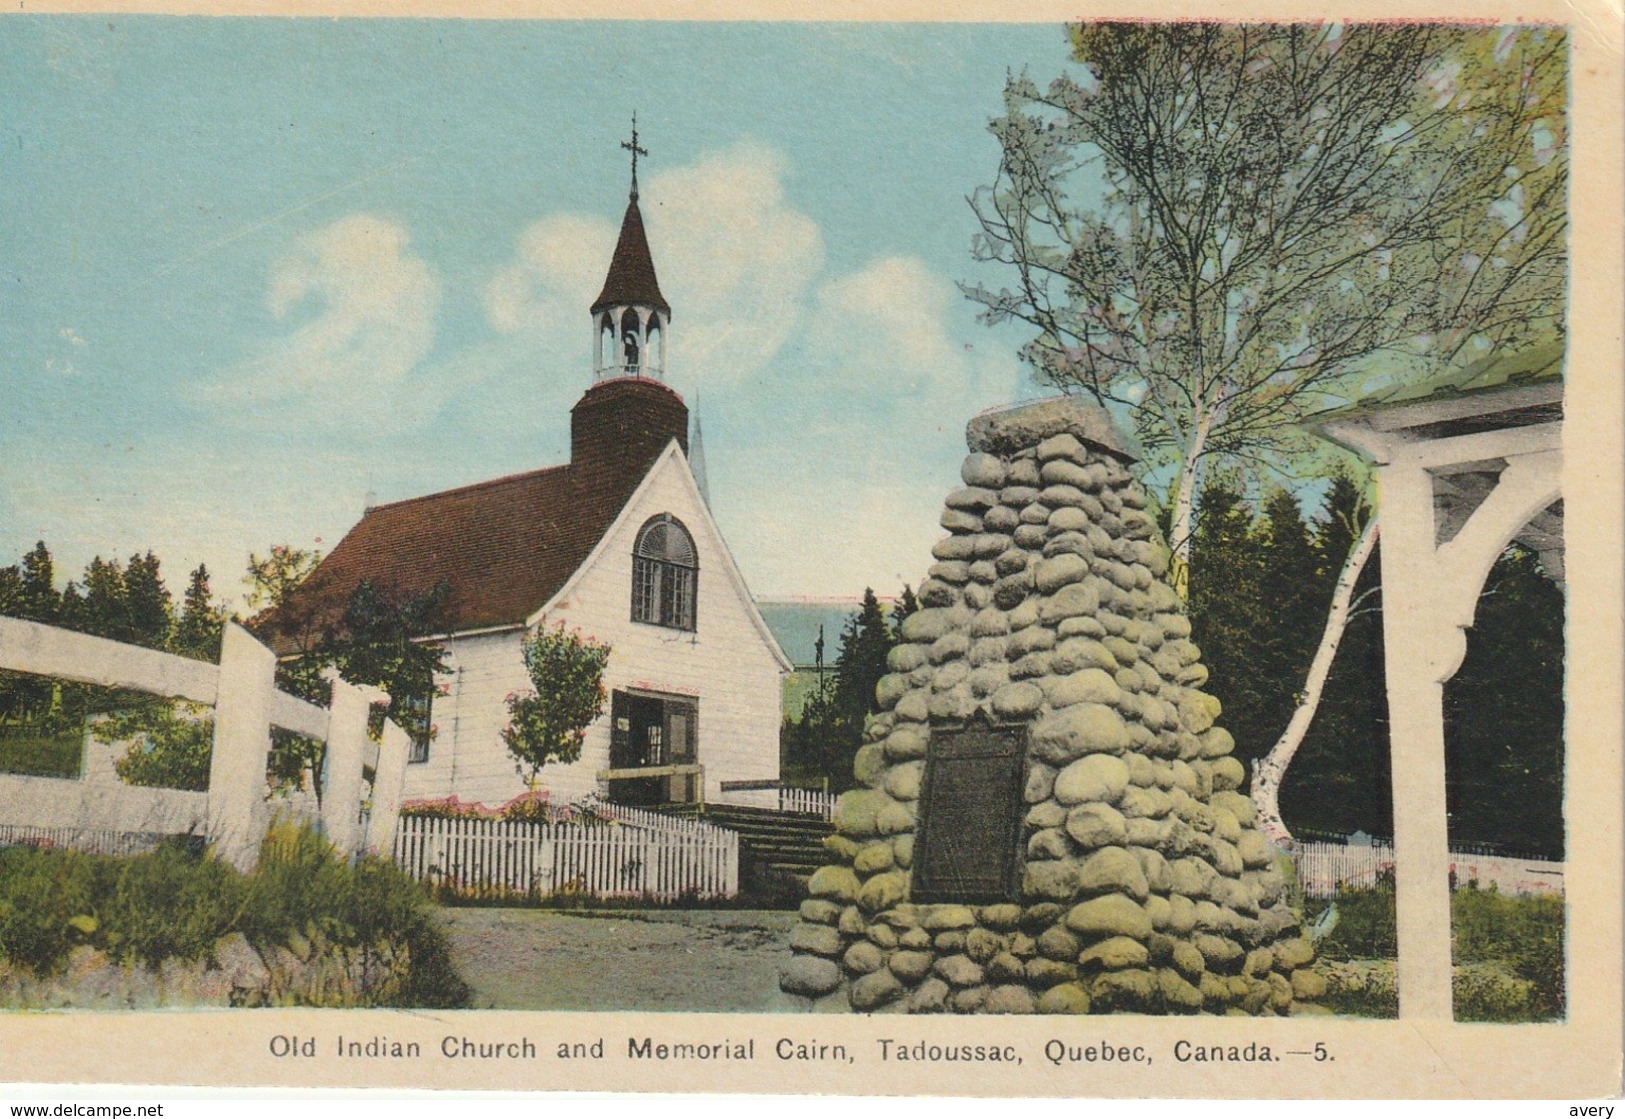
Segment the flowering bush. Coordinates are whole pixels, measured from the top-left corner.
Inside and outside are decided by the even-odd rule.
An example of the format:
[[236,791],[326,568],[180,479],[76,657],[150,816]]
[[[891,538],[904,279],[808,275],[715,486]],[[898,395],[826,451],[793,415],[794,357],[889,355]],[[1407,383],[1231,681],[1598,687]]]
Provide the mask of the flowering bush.
[[574,630],[566,631],[562,623],[552,629],[543,628],[524,642],[523,657],[534,690],[510,694],[506,701],[511,720],[501,734],[517,763],[517,770],[533,790],[539,770],[549,762],[571,763],[579,759],[586,727],[603,712],[607,697],[603,676],[611,648]]

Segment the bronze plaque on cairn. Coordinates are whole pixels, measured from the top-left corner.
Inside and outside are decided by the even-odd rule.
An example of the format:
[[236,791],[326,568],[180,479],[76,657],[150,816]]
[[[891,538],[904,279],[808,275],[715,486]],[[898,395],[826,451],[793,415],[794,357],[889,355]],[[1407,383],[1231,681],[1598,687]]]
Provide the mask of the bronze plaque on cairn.
[[1016,901],[1019,889],[1026,725],[994,726],[979,722],[965,727],[933,727],[928,748],[913,869],[912,898],[917,902],[983,904]]

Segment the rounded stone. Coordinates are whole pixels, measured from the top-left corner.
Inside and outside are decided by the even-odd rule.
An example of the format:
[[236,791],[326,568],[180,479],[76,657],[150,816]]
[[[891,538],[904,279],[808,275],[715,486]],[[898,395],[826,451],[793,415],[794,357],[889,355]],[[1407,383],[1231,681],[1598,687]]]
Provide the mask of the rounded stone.
[[1083,445],[1078,438],[1069,432],[1065,431],[1042,440],[1036,447],[1036,455],[1040,463],[1059,458],[1069,458],[1081,463],[1087,461],[1088,455]]
[[[1068,813],[1065,826],[1066,833],[1083,848],[1090,849],[1123,844],[1126,839],[1126,827],[1123,815],[1108,804],[1096,802],[1079,803]],[[1094,755],[1098,758],[1106,758],[1106,755]]]
[[[1081,703],[1094,703],[1114,707],[1122,698],[1122,691],[1107,672],[1097,667],[1090,667],[1072,673],[1054,681],[1048,689],[1048,700],[1054,708],[1062,708]],[[1052,658],[1052,668],[1056,667]]]
[[1287,970],[1299,969],[1309,964],[1313,958],[1313,948],[1307,940],[1302,938],[1279,940],[1273,947],[1273,952],[1277,966]]
[[1069,859],[1040,859],[1027,862],[1023,871],[1023,895],[1030,898],[1045,898],[1061,901],[1071,900],[1076,894],[1078,887],[1078,866]]
[[1035,725],[1032,733],[1034,751],[1041,759],[1051,763],[1068,762],[1090,753],[1121,754],[1130,746],[1130,739],[1123,718],[1112,708],[1100,704],[1079,703],[1050,714]]
[[975,452],[967,456],[962,463],[961,478],[967,486],[992,488],[1000,486],[1005,482],[1006,472],[1004,464],[997,456],[982,452]]
[[1327,980],[1315,971],[1301,968],[1291,972],[1290,980],[1293,996],[1298,999],[1309,1000],[1319,999],[1325,995],[1328,987]]
[[1212,783],[1215,793],[1237,790],[1246,779],[1246,771],[1240,760],[1232,756],[1224,756],[1213,760],[1211,764]]
[[1067,814],[1067,808],[1052,800],[1046,800],[1035,804],[1028,810],[1024,821],[1028,827],[1035,829],[1058,828],[1064,824]]
[[899,761],[924,758],[928,742],[928,731],[924,727],[916,725],[903,725],[893,730],[884,741],[883,746],[886,756],[893,761]]
[[887,970],[877,970],[854,981],[849,990],[849,999],[854,1010],[871,1011],[892,1002],[903,993],[902,983]]
[[1069,960],[1061,961],[1043,957],[1026,960],[1023,966],[1024,978],[1032,985],[1039,988],[1047,988],[1057,984],[1076,980],[1078,972],[1077,965]]
[[1052,925],[1039,934],[1036,941],[1037,950],[1045,958],[1056,961],[1068,962],[1076,960],[1081,947],[1078,937],[1063,925]]
[[973,638],[1006,636],[1010,629],[1007,613],[1001,610],[990,607],[978,612],[972,619],[969,632]]
[[1046,594],[1054,592],[1067,585],[1081,581],[1088,573],[1088,562],[1080,556],[1072,553],[1063,553],[1039,561],[1034,570],[1034,584],[1038,590]]
[[953,986],[962,988],[980,985],[984,979],[984,968],[965,955],[950,955],[937,960],[933,967],[934,972]]
[[991,703],[995,715],[1003,719],[1012,720],[1026,719],[1036,713],[1043,703],[1043,693],[1037,685],[1027,682],[1017,682],[1004,685],[993,694]]
[[1056,772],[1054,768],[1034,760],[1029,765],[1023,796],[1024,803],[1031,805],[1040,803],[1052,797]]
[[1090,988],[1092,1001],[1097,1009],[1128,1011],[1148,1011],[1154,1009],[1158,991],[1155,974],[1138,968],[1104,972],[1097,976]]
[[796,955],[780,968],[779,981],[781,989],[787,993],[808,997],[819,997],[835,989],[841,983],[841,970],[834,961],[816,956]]
[[1091,582],[1073,582],[1061,587],[1042,601],[1038,609],[1039,619],[1046,624],[1053,625],[1064,619],[1076,616],[1093,616],[1100,607],[1100,595]]
[[1180,698],[1178,706],[1181,720],[1186,729],[1193,733],[1200,734],[1212,727],[1222,711],[1222,706],[1216,697],[1188,688]]
[[847,950],[842,958],[843,965],[849,973],[865,975],[880,969],[885,963],[884,955],[879,947],[867,940],[861,940],[853,943]]
[[1071,763],[1061,770],[1055,779],[1054,796],[1057,801],[1067,806],[1094,803],[1106,804],[1119,799],[1128,787],[1129,767],[1120,757],[1104,753],[1094,753]]
[[921,917],[920,923],[923,928],[932,932],[968,929],[977,925],[976,913],[967,906],[946,904],[927,907]]
[[844,946],[844,940],[836,928],[826,925],[801,922],[793,927],[789,939],[789,944],[793,951],[829,957],[840,956]]
[[1051,987],[1038,998],[1037,1008],[1040,1014],[1072,1014],[1077,1015],[1088,1014],[1091,1008],[1090,996],[1082,987],[1075,983],[1068,982]]
[[910,761],[893,766],[885,775],[883,786],[888,794],[900,801],[913,801],[918,799],[924,770],[924,761]]
[[892,953],[887,963],[888,968],[901,980],[911,985],[918,982],[928,974],[935,957],[930,952],[905,950]]
[[909,998],[907,1007],[911,1013],[922,1014],[941,1013],[948,1009],[948,1001],[951,990],[945,982],[933,976],[923,981]]
[[1105,847],[1086,858],[1078,872],[1077,881],[1079,890],[1089,894],[1113,892],[1123,893],[1142,901],[1146,899],[1149,889],[1140,860],[1130,851],[1121,847]]
[[1080,966],[1115,970],[1124,968],[1145,966],[1149,958],[1148,948],[1137,940],[1122,936],[1114,936],[1098,942],[1081,952],[1078,959]]
[[914,813],[908,805],[893,801],[878,814],[876,825],[880,835],[893,836],[913,831],[915,824]]
[[842,907],[834,902],[818,898],[808,898],[802,902],[798,910],[800,918],[805,921],[817,924],[832,925],[837,921]]
[[837,830],[847,835],[860,838],[874,835],[879,832],[878,821],[880,814],[895,803],[887,794],[873,789],[855,789],[842,794],[837,801],[834,816],[834,823]]
[[1026,849],[1028,860],[1059,860],[1068,858],[1072,853],[1071,846],[1065,833],[1058,828],[1050,827],[1036,831],[1028,837]]
[[1149,936],[1153,930],[1152,923],[1144,908],[1131,899],[1121,894],[1109,894],[1076,904],[1066,915],[1066,925],[1073,931],[1086,935],[1125,936],[1142,940]]
[[858,853],[853,862],[854,871],[861,874],[872,874],[888,870],[894,865],[895,859],[891,844],[883,840],[865,844]]
[[980,1010],[988,1014],[1032,1014],[1036,1009],[1036,1004],[1031,993],[1024,986],[1013,984],[1005,984],[992,988]]
[[968,931],[966,941],[965,952],[975,963],[986,964],[994,958],[1004,947],[1004,940],[997,933],[985,928],[979,927]]
[[848,904],[854,902],[858,896],[859,886],[857,877],[849,867],[841,866],[824,866],[814,872],[809,882],[808,889],[812,897]]

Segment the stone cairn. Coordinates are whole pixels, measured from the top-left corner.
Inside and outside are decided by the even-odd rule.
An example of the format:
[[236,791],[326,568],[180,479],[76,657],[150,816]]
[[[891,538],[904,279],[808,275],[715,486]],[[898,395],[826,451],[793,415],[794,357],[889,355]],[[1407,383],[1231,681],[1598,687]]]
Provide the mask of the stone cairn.
[[[879,707],[854,762],[858,788],[841,796],[827,846],[833,861],[814,874],[789,941],[794,954],[780,973],[781,988],[813,1009],[902,1012],[1287,1014],[1325,992],[1256,815],[1230,735],[1215,724],[1221,704],[1201,689],[1207,678],[1180,597],[1165,580],[1169,558],[1141,489],[1125,467],[1134,460],[1103,410],[1068,397],[983,414],[969,423],[962,486],[948,495],[933,566],[877,690]],[[916,838],[929,846],[931,765],[942,766],[932,742],[965,725],[1020,726],[1025,783],[1011,782],[1011,890],[997,902],[920,901]]]

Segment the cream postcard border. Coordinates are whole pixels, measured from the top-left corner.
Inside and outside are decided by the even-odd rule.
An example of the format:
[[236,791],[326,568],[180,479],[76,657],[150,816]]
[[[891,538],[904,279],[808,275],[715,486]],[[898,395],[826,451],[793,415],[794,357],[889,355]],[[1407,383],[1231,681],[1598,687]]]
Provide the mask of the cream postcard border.
[[[1272,20],[1321,18],[1563,23],[1572,29],[1571,321],[1566,385],[1564,483],[1568,601],[1567,713],[1568,727],[1566,895],[1569,907],[1569,1017],[1562,1025],[1500,1025],[1342,1020],[1116,1017],[932,1018],[849,1016],[262,1010],[208,1012],[0,1014],[0,1082],[309,1087],[383,1086],[494,1090],[1225,1097],[1580,1097],[1617,1095],[1621,1089],[1622,681],[1625,677],[1622,521],[1625,448],[1625,269],[1621,52],[1625,21],[1617,2],[1442,0],[1411,4],[1358,0],[1333,8],[1292,0],[1213,0],[1207,3],[1000,3],[987,0],[773,3],[762,0],[669,0],[659,5],[579,0],[522,4],[512,0],[349,2],[342,0],[225,0],[204,6],[153,0],[125,3],[15,0],[10,14],[74,13],[462,18],[781,19],[1057,22],[1081,18]],[[269,1039],[281,1034],[330,1040],[339,1035],[419,1041],[426,1056],[410,1062],[361,1064],[324,1055],[297,1059],[272,1057]],[[1010,1044],[1025,1057],[1020,1068],[879,1061],[880,1040]],[[753,1062],[659,1062],[628,1057],[628,1038],[673,1042],[756,1040]],[[1276,1053],[1323,1044],[1330,1061],[1297,1056],[1266,1064],[1181,1064],[1171,1054],[1181,1038],[1207,1044],[1267,1043]],[[461,1062],[438,1055],[447,1035],[486,1041],[531,1039],[541,1052],[534,1062]],[[1053,1065],[1042,1056],[1047,1040],[1145,1047],[1153,1063]],[[846,1044],[856,1062],[840,1066],[780,1061],[770,1051],[779,1038]],[[559,1042],[603,1037],[607,1056],[600,1061],[560,1061],[550,1054]]]

